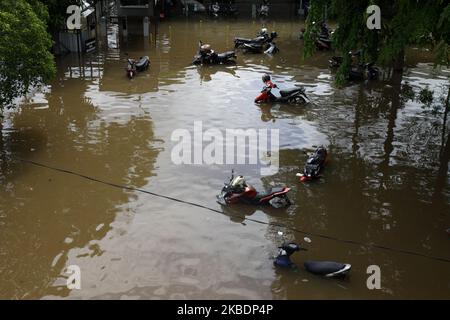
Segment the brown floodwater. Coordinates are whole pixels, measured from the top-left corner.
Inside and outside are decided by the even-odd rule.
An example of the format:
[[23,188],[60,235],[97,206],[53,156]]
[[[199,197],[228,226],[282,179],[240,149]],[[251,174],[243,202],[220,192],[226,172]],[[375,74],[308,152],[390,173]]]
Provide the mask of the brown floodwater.
[[[401,85],[407,83],[417,92],[426,86],[439,92],[441,86],[448,83],[449,69],[434,70],[429,53],[412,49],[408,51],[407,68],[402,77],[370,84],[354,83],[340,89],[333,84],[333,75],[326,65],[331,53],[319,53],[311,59],[301,60],[302,44],[298,39],[299,23],[294,21],[269,22],[268,29],[277,31],[280,53],[273,56],[238,54],[237,66],[195,67],[190,65],[199,40],[210,43],[218,52],[232,49],[234,36],[252,37],[261,26],[259,22],[182,20],[163,22],[149,41],[139,37],[120,39],[114,26],[110,26],[108,40],[98,51],[79,60],[76,54],[58,58],[58,75],[51,85],[33,94],[15,110],[7,112],[3,121],[0,183],[0,299],[64,298],[175,299],[181,298],[252,299],[450,298],[450,263],[429,257],[450,258],[450,239],[444,230],[450,227],[450,197],[448,164],[440,162],[439,153],[442,143],[442,114],[423,109],[419,103],[403,100],[399,94]],[[278,129],[280,135],[279,172],[270,176],[261,176],[259,165],[241,165],[236,169],[259,189],[275,184],[291,186],[292,207],[278,210],[240,205],[226,209],[221,214],[128,189],[122,189],[18,160],[22,158],[114,183],[159,193],[222,210],[215,197],[230,173],[232,165],[177,165],[171,159],[173,131],[177,129],[193,130],[194,121],[202,121],[203,129],[217,128],[223,132],[228,128]],[[269,71],[280,88],[303,84],[312,102],[306,106],[256,105],[252,101],[262,88],[261,75]],[[307,159],[303,150],[322,144],[328,147],[330,160],[321,180],[308,184],[300,184],[296,175]],[[339,260],[353,264],[350,276],[342,280],[321,278],[305,272],[301,265],[308,260]],[[280,230],[286,239],[303,244],[310,250],[293,255],[299,270],[278,270],[273,267],[272,259],[282,241]],[[151,67],[131,81],[126,78],[124,69],[127,54],[132,57],[150,55]],[[81,271],[81,290],[67,289],[65,267],[78,264]],[[369,290],[366,285],[368,265],[378,265],[381,270],[381,290]],[[357,242],[351,243],[295,232],[291,228]],[[415,255],[360,244],[378,245],[419,253]],[[264,224],[247,221],[245,217],[268,223]]]

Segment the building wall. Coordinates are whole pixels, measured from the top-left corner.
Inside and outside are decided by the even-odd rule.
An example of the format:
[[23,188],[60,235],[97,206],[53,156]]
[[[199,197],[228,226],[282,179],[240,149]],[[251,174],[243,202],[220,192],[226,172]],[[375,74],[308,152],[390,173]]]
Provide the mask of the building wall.
[[[128,17],[126,22],[127,28],[127,34],[130,35],[143,35],[143,21],[144,17]],[[119,25],[119,29],[121,34],[123,34],[123,20],[120,20]],[[150,32],[152,23],[150,20]]]
[[73,52],[78,52],[78,48],[79,49],[83,52],[84,52],[85,46],[85,41],[90,38],[90,34],[88,30],[83,30],[80,32],[80,36],[78,39],[77,33],[73,32],[61,32],[58,34],[58,38],[59,44],[63,47],[59,48],[60,52],[58,52],[58,53],[66,51]]
[[120,17],[128,16],[133,17],[146,17],[144,16],[152,17],[154,14],[154,0],[116,0],[117,15]]

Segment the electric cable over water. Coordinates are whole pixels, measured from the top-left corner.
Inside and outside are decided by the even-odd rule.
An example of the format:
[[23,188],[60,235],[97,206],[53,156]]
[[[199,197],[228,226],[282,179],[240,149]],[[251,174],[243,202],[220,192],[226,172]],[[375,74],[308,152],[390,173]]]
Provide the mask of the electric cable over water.
[[267,222],[252,218],[245,217],[238,215],[225,213],[222,211],[200,204],[161,194],[154,192],[142,189],[128,186],[106,181],[66,169],[59,168],[27,159],[20,158],[15,156],[11,156],[16,160],[36,166],[67,174],[73,175],[81,178],[113,187],[147,194],[172,201],[185,204],[207,210],[229,216],[260,224],[275,226],[298,233],[299,233],[325,239],[356,245],[375,248],[388,251],[406,254],[443,262],[450,263],[450,258],[446,258],[424,254],[418,252],[401,249],[391,247],[372,243],[365,243],[354,240],[345,239],[318,233],[309,232],[293,227],[288,226],[281,223],[271,222]]

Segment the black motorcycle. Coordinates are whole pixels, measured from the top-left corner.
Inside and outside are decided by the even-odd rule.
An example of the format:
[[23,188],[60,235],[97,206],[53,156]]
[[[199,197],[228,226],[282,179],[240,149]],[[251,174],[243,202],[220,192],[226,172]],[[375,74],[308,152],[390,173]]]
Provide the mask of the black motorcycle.
[[316,42],[316,48],[319,50],[331,50],[332,48],[332,40],[331,35],[332,37],[332,32],[329,28],[326,23],[322,23],[321,27],[321,31]]
[[[320,31],[317,35],[316,42],[315,41],[316,49],[320,51],[327,50],[331,50],[332,48],[332,36],[333,32],[328,26],[325,22],[323,22],[320,27]],[[303,28],[302,28],[299,35],[299,39],[304,39],[305,34],[307,29]],[[314,26],[317,22],[313,22]]]
[[219,54],[214,51],[209,49],[205,49],[202,43],[200,41],[199,45],[200,47],[198,53],[194,58],[193,63],[194,65],[209,64],[209,65],[214,64],[232,64],[236,63],[236,59],[237,57],[234,51],[228,51],[223,53],[219,53]]
[[297,173],[297,176],[299,176],[301,181],[304,182],[319,178],[321,173],[324,168],[327,161],[328,154],[326,149],[323,147],[318,147],[312,155],[308,157],[302,173]]
[[139,62],[134,59],[128,58],[127,61],[126,73],[128,78],[131,79],[138,73],[136,72],[141,72],[147,70],[150,64],[150,60],[148,56],[144,56],[139,58]]
[[[346,263],[341,263],[329,261],[305,261],[304,266],[307,271],[317,275],[328,277],[344,277],[351,269],[351,265]],[[298,244],[290,242],[292,243],[285,243],[279,247],[279,251],[277,257],[275,258],[274,265],[278,267],[291,267],[295,266],[293,262],[289,259],[294,252],[296,252],[301,250],[306,251],[308,250],[302,247],[301,248]]]
[[[378,80],[380,76],[380,71],[378,67],[373,63],[362,63],[358,61],[357,63],[352,66],[349,73],[347,78],[351,81],[368,80]],[[333,56],[329,61],[329,67],[332,69],[337,69],[343,62],[343,57],[339,56]],[[361,49],[356,51],[350,51],[349,54],[352,58],[356,58],[359,60],[362,54]]]
[[[332,37],[333,31],[330,29],[328,27],[324,22],[321,27],[321,31],[320,32],[317,36],[315,43],[316,49],[320,51],[328,51],[332,49]],[[299,34],[299,39],[303,40],[306,32],[306,28],[302,28]],[[312,23],[315,24],[315,22]]]
[[253,44],[257,45],[262,44],[262,45],[270,43],[279,35],[274,31],[269,34],[263,29],[258,35],[256,38],[238,38],[240,37],[235,38],[234,43],[235,41],[235,48],[245,48],[246,43],[247,44]]

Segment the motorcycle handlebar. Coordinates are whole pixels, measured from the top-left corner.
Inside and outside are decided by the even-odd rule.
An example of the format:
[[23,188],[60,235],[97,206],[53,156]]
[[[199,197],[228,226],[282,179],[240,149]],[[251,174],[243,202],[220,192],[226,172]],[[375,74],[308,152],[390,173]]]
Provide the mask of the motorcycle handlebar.
[[264,86],[261,92],[261,93],[266,92],[271,90],[271,87],[269,86]]

